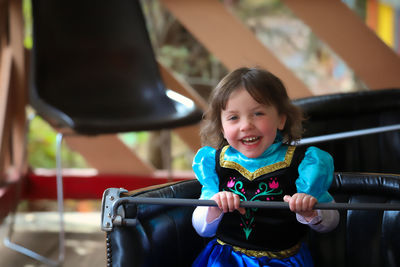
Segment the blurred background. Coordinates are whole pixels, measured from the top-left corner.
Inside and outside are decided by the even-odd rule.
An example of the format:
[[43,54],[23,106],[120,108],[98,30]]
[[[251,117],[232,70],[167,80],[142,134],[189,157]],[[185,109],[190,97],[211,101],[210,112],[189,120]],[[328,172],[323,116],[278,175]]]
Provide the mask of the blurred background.
[[[368,90],[372,87],[356,74],[351,67],[300,18],[296,14],[285,1],[275,0],[224,0],[215,2],[221,3],[227,12],[246,27],[266,48],[308,88],[312,95]],[[142,0],[141,2],[154,51],[159,62],[173,73],[179,82],[193,89],[205,102],[216,83],[231,69],[220,58],[201,42],[195,32],[191,31],[166,6],[168,1],[150,0]],[[164,133],[156,131],[118,134],[118,139],[132,151],[145,164],[156,170],[167,170],[177,173],[183,173],[185,177],[192,178],[191,163],[196,150],[190,146],[173,131],[169,132],[171,154],[166,159],[162,151],[165,139]],[[397,57],[400,53],[400,2],[395,0],[344,0],[342,1]],[[30,173],[37,176],[53,176],[56,165],[55,156],[56,131],[44,120],[39,116],[35,116],[30,123],[27,136],[27,165]],[[19,201],[16,220],[16,231],[46,231],[56,233],[58,221],[56,213],[58,203],[53,199],[36,197]],[[94,199],[65,199],[66,225],[67,233],[96,233],[95,241],[104,242],[104,236],[100,231],[100,198]],[[80,151],[63,142],[62,165],[68,175],[95,176],[102,173]],[[21,5],[24,24],[24,47],[28,52],[32,47],[32,17],[30,0],[22,0]],[[97,250],[104,250],[104,246],[86,239],[78,240],[69,243],[73,248],[86,243],[86,248],[73,252],[81,255],[91,255]],[[5,1],[0,1],[0,6],[8,8],[13,5]],[[26,111],[27,117],[33,116],[34,110],[28,107]],[[41,266],[31,261],[19,266]],[[369,64],[366,58],[363,64]],[[6,220],[1,227],[5,228]],[[4,254],[5,248],[0,249]],[[0,265],[7,264],[0,261]],[[6,27],[6,23],[0,27]]]

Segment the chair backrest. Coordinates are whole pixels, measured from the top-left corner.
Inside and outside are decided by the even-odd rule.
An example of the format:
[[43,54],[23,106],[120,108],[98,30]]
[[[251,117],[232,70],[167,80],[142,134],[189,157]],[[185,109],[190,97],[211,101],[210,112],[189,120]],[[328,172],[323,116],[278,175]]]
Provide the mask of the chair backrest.
[[[383,90],[366,91],[351,93],[345,93],[317,96],[295,100],[294,103],[299,106],[305,111],[307,120],[304,125],[305,130],[304,137],[313,137],[323,135],[390,125],[400,125],[400,89],[381,89]],[[310,144],[319,147],[328,152],[334,157],[335,167],[335,171],[362,172],[373,172],[400,173],[400,131],[387,132],[336,140],[325,141],[320,143]]]
[[[193,207],[134,204],[123,204],[124,217],[128,219],[136,219],[136,226],[114,226],[112,230],[107,232],[107,259],[110,266],[118,267],[147,266],[190,266],[208,240],[199,237],[192,227],[191,218]],[[379,266],[396,267],[400,265],[400,211],[340,210],[341,217],[339,225],[333,232],[323,234],[310,231],[307,240],[310,249],[316,266],[332,267],[337,266]],[[350,203],[400,203],[400,175],[388,175],[357,173],[337,173],[331,186],[330,191],[337,202]],[[130,195],[134,197],[190,198],[199,198],[201,187],[197,180],[191,180],[157,188]]]
[[[400,210],[340,210],[340,225],[332,232],[322,234],[311,231],[309,233],[308,244],[316,266],[332,267],[337,266],[366,266],[364,267],[384,266],[391,267],[400,266],[400,237],[398,234],[400,230]],[[329,191],[334,197],[336,202],[341,203],[400,203],[400,175],[394,175],[377,174],[367,173],[337,173]]]
[[105,0],[87,1],[58,1],[32,0],[33,18],[33,42],[30,90],[30,102],[40,115],[58,127],[69,127],[80,133],[94,134],[99,133],[148,130],[171,128],[197,122],[201,119],[201,113],[190,100],[176,101],[173,95],[167,94],[155,59],[139,0],[122,0],[110,2]]

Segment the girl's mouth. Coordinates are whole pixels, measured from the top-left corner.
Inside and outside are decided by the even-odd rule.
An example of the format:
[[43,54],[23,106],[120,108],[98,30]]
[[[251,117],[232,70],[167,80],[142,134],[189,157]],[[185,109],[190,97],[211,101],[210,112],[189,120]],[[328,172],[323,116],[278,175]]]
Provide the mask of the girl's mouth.
[[247,145],[251,145],[254,144],[260,140],[260,137],[246,137],[241,140],[243,144]]

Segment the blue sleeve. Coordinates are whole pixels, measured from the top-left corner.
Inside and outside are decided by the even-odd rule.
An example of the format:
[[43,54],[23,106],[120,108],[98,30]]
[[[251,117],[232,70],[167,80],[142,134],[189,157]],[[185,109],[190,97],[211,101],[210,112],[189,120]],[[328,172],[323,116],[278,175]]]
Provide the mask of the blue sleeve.
[[326,152],[315,147],[310,147],[305,151],[305,156],[303,160],[300,164],[298,168],[299,176],[296,181],[297,191],[300,193],[304,193],[309,194],[317,198],[318,202],[331,202],[334,198],[329,194],[328,190],[333,180],[334,173],[334,169],[333,160],[330,154]]
[[194,172],[196,177],[202,185],[202,189],[201,196],[202,199],[209,199],[215,194],[219,192],[219,180],[215,169],[216,159],[215,161],[216,151],[213,147],[205,146],[198,151],[194,158],[192,166]]

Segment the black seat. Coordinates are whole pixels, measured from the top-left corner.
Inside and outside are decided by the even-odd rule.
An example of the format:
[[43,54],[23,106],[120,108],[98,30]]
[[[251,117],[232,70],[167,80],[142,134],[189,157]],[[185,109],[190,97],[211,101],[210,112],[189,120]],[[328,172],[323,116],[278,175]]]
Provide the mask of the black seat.
[[179,100],[183,97],[167,91],[160,75],[148,34],[139,1],[123,0],[116,2],[104,1],[56,1],[34,0],[33,5],[33,32],[34,38],[32,54],[32,63],[30,89],[30,103],[39,114],[57,128],[66,127],[83,134],[114,133],[118,132],[152,130],[176,127],[198,122],[202,114],[189,99]]
[[[118,214],[134,223],[129,226],[119,224],[113,226],[108,220],[103,220],[103,229],[106,233],[107,257],[108,266],[118,267],[189,266],[204,247],[209,240],[202,238],[197,234],[192,226],[191,217],[194,207],[186,206],[168,206],[128,203],[124,202],[120,207]],[[340,210],[340,222],[337,228],[329,233],[318,233],[311,230],[305,241],[308,245],[312,254],[316,266],[328,267],[333,266],[370,266],[395,267],[400,266],[400,210]],[[338,203],[400,203],[400,176],[366,173],[336,173],[334,180],[329,190]],[[197,199],[200,194],[201,186],[197,180],[191,180],[149,189],[144,189],[140,192],[131,192],[117,193],[113,195],[114,203],[123,197],[189,198]],[[107,188],[103,197],[103,218],[108,218],[108,212],[104,213],[105,207],[110,207],[111,203],[104,202],[111,197]]]
[[335,167],[335,171],[356,172],[400,173],[400,89],[383,89],[378,90],[317,96],[295,100],[294,103],[302,108],[305,112],[308,120],[304,124],[305,132],[303,136],[306,138],[373,128],[389,126],[396,126],[398,130],[365,135],[350,137],[352,138],[326,140],[322,142],[310,143],[307,145],[314,145],[328,152],[334,157]]

